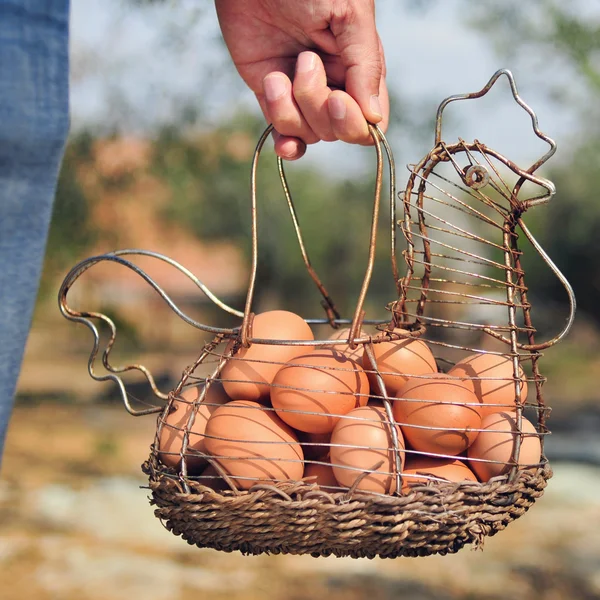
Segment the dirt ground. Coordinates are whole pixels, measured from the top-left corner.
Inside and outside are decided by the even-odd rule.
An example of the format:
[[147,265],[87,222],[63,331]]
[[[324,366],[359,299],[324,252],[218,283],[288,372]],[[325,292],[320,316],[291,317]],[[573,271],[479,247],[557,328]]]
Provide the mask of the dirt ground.
[[390,560],[315,559],[308,557],[280,556],[247,557],[191,547],[165,530],[153,515],[139,467],[147,455],[154,428],[154,417],[133,418],[117,407],[44,404],[18,407],[12,420],[0,481],[0,594],[3,600],[122,600],[141,597],[145,600],[191,599],[236,600],[326,598],[330,600],[394,599],[429,600],[498,600],[509,597],[518,600],[600,599],[600,470],[571,464],[558,464],[545,496],[524,516],[495,537],[488,540],[482,553],[465,549],[454,556]]

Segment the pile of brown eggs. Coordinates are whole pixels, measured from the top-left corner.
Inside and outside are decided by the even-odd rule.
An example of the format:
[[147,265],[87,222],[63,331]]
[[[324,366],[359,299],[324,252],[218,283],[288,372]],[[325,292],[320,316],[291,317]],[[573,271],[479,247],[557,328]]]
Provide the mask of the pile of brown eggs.
[[[242,490],[261,483],[306,479],[331,492],[350,488],[387,494],[396,492],[396,460],[391,425],[379,392],[377,373],[366,366],[370,364],[361,345],[354,349],[342,344],[320,349],[310,345],[315,336],[307,323],[299,316],[287,311],[270,311],[255,315],[252,327],[253,339],[305,341],[306,345],[251,344],[226,361],[218,381],[211,382],[202,403],[198,403],[204,386],[187,387],[173,402],[170,410],[161,420],[158,439],[160,461],[167,466],[180,470],[184,444],[187,474],[216,490],[230,487],[219,474],[226,473],[231,484]],[[520,436],[519,467],[532,469],[540,463],[541,442],[534,426],[523,416],[518,432],[512,359],[496,354],[475,354],[461,360],[447,373],[439,373],[432,351],[424,341],[411,338],[388,340],[372,344],[378,369],[391,402],[402,469],[403,492],[430,481],[485,481],[510,471],[516,439]],[[523,371],[519,380],[521,399],[527,398],[527,382]],[[336,331],[331,339],[347,339],[348,330]]]

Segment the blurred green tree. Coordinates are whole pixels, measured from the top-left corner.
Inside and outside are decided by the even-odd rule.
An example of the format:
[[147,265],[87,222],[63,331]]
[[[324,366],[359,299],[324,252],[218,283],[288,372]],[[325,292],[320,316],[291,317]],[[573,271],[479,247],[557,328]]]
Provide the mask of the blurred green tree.
[[[597,200],[597,192],[600,186],[600,12],[597,5],[579,0],[569,3],[547,0],[525,3],[515,0],[508,0],[502,3],[485,0],[476,4],[469,3],[472,25],[494,44],[498,52],[518,65],[527,62],[537,67],[539,88],[554,102],[557,110],[568,109],[579,117],[572,134],[559,148],[558,163],[549,164],[546,174],[557,186],[557,195],[548,205],[532,211],[526,218],[537,238],[562,271],[566,274],[575,289],[579,307],[590,320],[600,324],[600,313],[596,307],[600,286],[600,204]],[[536,268],[527,275],[533,294],[546,305],[556,303],[564,313],[565,292],[548,269]]]
[[77,178],[76,164],[90,158],[93,139],[86,132],[71,137],[65,153],[59,177],[48,240],[44,268],[41,282],[40,295],[42,299],[55,292],[54,286],[57,276],[73,265],[94,242],[95,234],[93,225],[90,221],[89,199],[85,195]]
[[[154,167],[160,178],[166,181],[173,191],[174,200],[165,211],[165,218],[178,222],[203,239],[226,239],[243,246],[249,255],[251,226],[250,195],[250,164],[254,147],[265,125],[260,118],[247,114],[241,114],[198,139],[189,138],[172,129],[163,131],[158,140]],[[313,266],[346,317],[351,314],[367,264],[369,232],[373,207],[375,160],[373,156],[373,175],[340,179],[324,170],[306,164],[286,165],[286,171],[307,250]],[[257,178],[257,200],[259,243],[259,262],[256,301],[278,303],[312,316],[323,316],[318,304],[320,296],[305,270],[277,170],[275,157],[267,141],[259,164]],[[380,306],[393,299],[394,289],[386,251],[381,248],[370,297]],[[388,239],[385,203],[388,197],[382,192],[381,236]],[[308,302],[314,309],[305,309]],[[376,313],[382,315],[382,307]]]

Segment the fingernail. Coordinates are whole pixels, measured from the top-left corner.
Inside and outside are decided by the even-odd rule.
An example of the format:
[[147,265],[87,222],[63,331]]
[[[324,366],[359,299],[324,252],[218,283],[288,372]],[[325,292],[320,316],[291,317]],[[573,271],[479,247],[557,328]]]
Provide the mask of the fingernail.
[[346,106],[344,101],[336,96],[332,96],[329,100],[329,107],[332,117],[337,120],[343,120],[346,115]]
[[382,112],[380,103],[378,95],[372,95],[370,98],[370,108],[373,113],[380,117],[382,117]]
[[271,102],[279,99],[286,93],[287,89],[286,83],[284,78],[278,75],[272,75],[270,76],[266,76],[263,81],[264,91],[267,100]]
[[302,52],[298,57],[296,68],[298,73],[305,73],[313,70],[315,66],[315,61],[316,55],[311,52]]

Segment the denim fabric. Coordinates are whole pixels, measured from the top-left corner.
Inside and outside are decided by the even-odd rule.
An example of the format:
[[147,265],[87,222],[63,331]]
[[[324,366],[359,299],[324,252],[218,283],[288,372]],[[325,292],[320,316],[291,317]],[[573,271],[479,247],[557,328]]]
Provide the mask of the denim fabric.
[[15,390],[38,288],[59,167],[69,126],[68,107],[68,38],[69,0],[0,0],[0,458],[12,407]]

